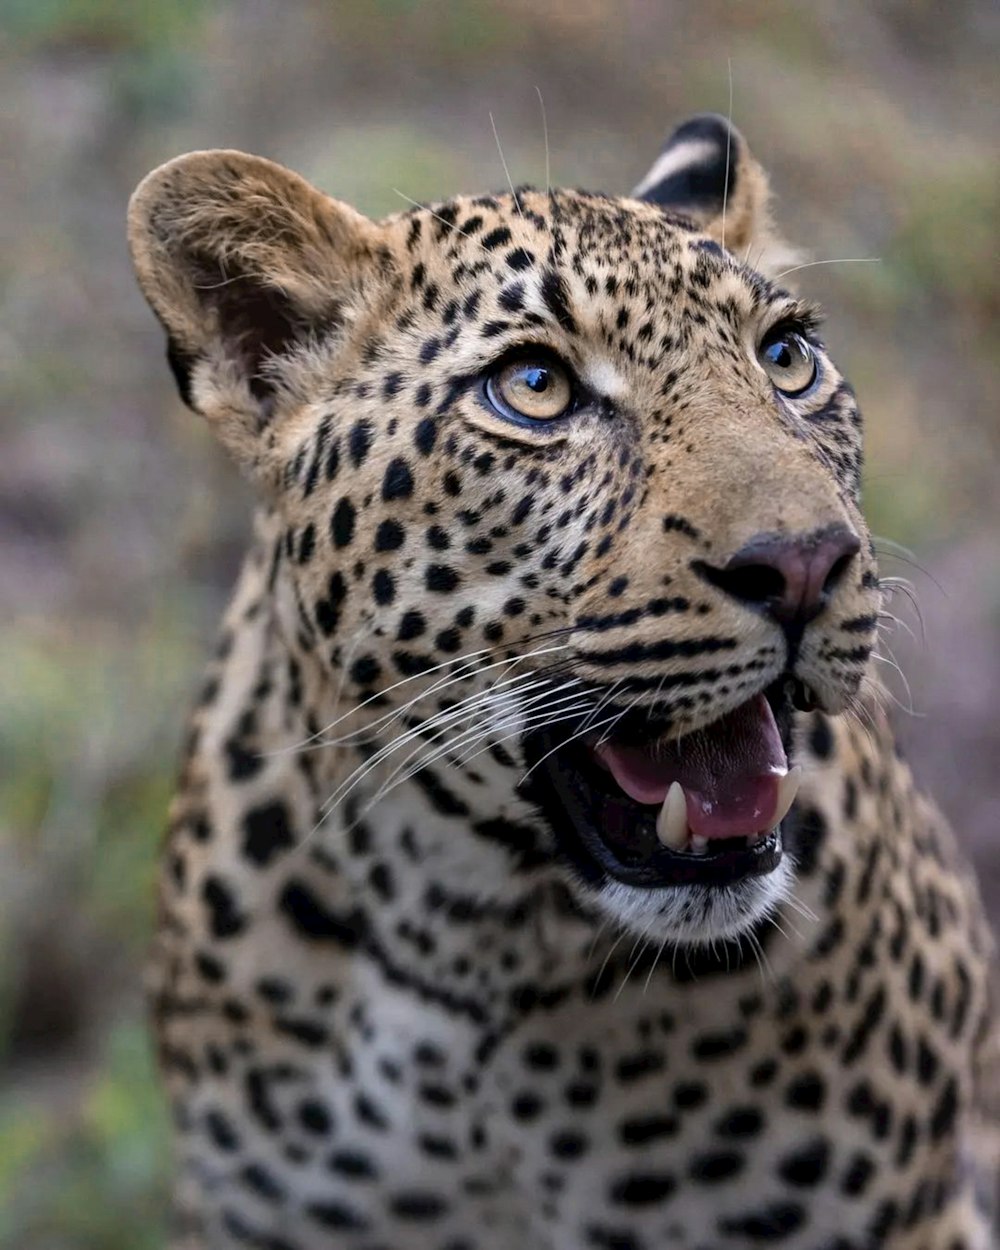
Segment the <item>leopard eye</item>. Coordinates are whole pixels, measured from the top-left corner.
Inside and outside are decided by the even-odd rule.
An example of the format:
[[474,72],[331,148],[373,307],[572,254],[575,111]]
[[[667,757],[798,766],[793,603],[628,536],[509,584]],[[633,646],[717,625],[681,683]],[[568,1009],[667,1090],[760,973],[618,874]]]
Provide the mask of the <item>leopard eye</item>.
[[564,416],[570,411],[573,401],[573,385],[568,371],[556,361],[542,356],[522,356],[503,364],[487,377],[485,391],[489,403],[503,416],[516,421],[545,422]]
[[785,327],[778,326],[766,334],[758,349],[758,361],[777,390],[789,397],[800,396],[812,386],[817,377],[818,367],[815,353],[811,345],[798,333]]

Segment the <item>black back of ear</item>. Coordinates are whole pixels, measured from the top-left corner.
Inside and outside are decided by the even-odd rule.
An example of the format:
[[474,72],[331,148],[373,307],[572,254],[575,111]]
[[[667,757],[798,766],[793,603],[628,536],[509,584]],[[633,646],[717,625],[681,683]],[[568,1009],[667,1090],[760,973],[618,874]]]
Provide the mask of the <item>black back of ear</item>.
[[722,212],[723,202],[733,194],[744,144],[740,135],[725,118],[711,113],[690,118],[674,131],[646,176],[633,192],[635,197],[662,205],[699,222],[710,220]]

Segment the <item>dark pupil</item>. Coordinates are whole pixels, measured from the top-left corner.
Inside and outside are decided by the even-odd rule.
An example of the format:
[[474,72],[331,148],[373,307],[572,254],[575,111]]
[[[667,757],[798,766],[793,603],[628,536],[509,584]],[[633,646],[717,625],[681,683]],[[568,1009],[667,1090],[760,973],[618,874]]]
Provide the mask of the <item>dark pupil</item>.
[[785,369],[790,368],[793,362],[792,357],[792,353],[787,340],[783,340],[772,345],[768,349],[767,354],[772,363],[779,368]]
[[534,367],[525,369],[524,378],[525,384],[534,392],[538,394],[544,393],[547,389],[549,384],[549,377],[547,369],[540,367]]

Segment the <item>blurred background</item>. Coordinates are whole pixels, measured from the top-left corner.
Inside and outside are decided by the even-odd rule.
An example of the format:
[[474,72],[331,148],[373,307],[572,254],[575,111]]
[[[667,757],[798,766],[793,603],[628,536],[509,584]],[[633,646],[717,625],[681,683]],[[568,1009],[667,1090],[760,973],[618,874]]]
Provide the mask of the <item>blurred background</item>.
[[826,263],[801,271],[799,288],[829,309],[828,341],[859,392],[868,423],[867,508],[890,574],[909,579],[919,612],[902,592],[893,606],[908,628],[887,640],[908,681],[883,664],[901,706],[898,721],[919,775],[934,790],[977,864],[994,917],[1000,909],[1000,432],[995,338],[998,290],[995,274],[998,10],[987,0],[917,0],[719,3],[714,0],[512,0],[502,3],[395,0],[150,0],[0,0],[0,933],[0,1245],[21,1250],[154,1250],[161,1245],[166,1136],[144,1029],[140,967],[151,921],[154,866],[184,715],[247,535],[249,497],[199,423],[175,398],[158,329],[134,286],[124,247],[124,210],[129,191],[148,169],[187,149],[230,145],[275,158],[374,216],[406,207],[393,188],[417,200],[505,184],[488,117],[492,111],[515,180],[544,182],[545,152],[536,86],[547,108],[553,182],[624,192],[644,173],[669,128],[694,110],[727,111],[731,61],[734,119],[772,174],[785,233],[818,261],[878,257],[878,263]]

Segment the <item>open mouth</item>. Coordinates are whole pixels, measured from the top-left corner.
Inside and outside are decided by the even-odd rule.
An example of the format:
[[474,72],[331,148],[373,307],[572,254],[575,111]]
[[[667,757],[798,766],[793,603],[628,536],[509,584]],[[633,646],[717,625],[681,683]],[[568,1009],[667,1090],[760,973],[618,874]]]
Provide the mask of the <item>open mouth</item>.
[[649,888],[693,884],[723,886],[774,871],[782,859],[781,823],[795,799],[801,770],[788,764],[792,708],[810,706],[810,694],[794,679],[781,680],[706,727],[678,738],[643,711],[628,712],[615,724],[612,737],[581,732],[583,725],[558,726],[527,735],[524,745],[533,799],[539,804],[562,848],[588,880],[615,879],[627,885]]

